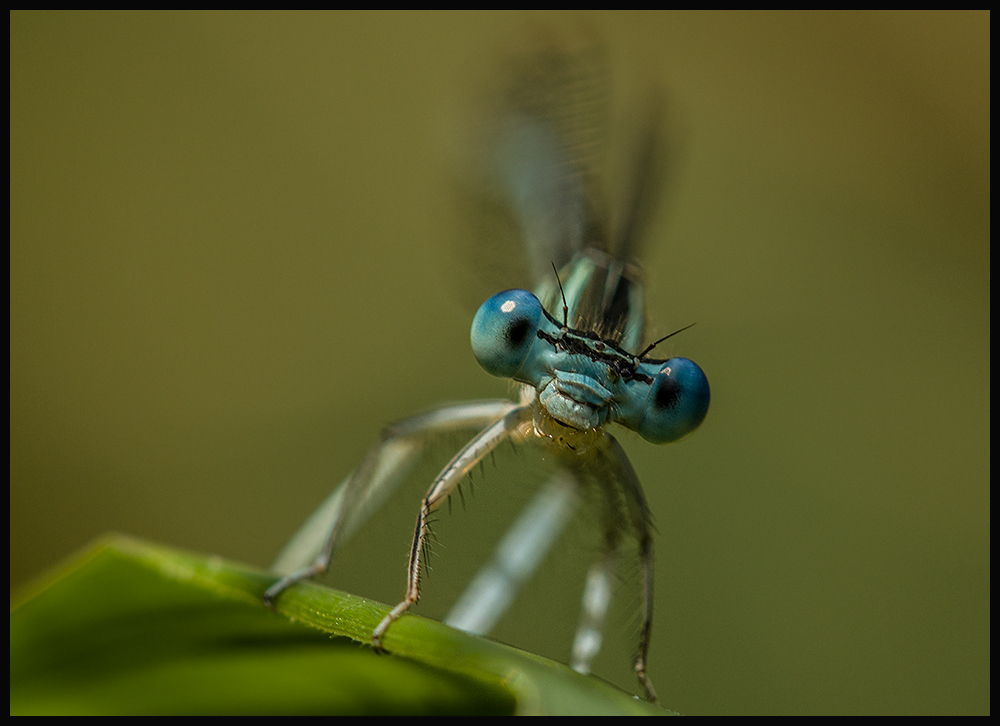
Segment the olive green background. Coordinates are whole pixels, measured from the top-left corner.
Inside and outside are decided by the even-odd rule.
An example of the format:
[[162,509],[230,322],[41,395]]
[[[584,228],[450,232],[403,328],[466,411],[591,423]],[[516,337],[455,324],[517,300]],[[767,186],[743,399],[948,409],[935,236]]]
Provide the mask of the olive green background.
[[[442,402],[505,394],[507,387],[479,370],[467,346],[471,311],[455,291],[469,286],[453,253],[463,234],[451,177],[462,107],[509,38],[536,23],[597,29],[620,77],[655,79],[666,91],[678,163],[648,246],[649,315],[655,335],[698,321],[666,351],[698,360],[712,381],[713,405],[701,430],[681,444],[657,448],[622,432],[657,518],[657,590],[651,674],[666,705],[683,713],[988,713],[990,709],[990,19],[988,13],[604,14],[10,14],[10,579],[14,589],[104,531],[116,530],[265,567],[312,508],[358,462],[384,423]],[[433,570],[419,612],[440,618],[530,490],[517,484],[535,466],[529,455],[488,470],[463,514],[442,515]],[[571,531],[496,634],[506,642],[565,659],[589,551],[585,524]],[[432,466],[350,548],[327,582],[387,602],[401,598],[413,515]],[[626,605],[612,619],[597,673],[629,689],[633,626]]]

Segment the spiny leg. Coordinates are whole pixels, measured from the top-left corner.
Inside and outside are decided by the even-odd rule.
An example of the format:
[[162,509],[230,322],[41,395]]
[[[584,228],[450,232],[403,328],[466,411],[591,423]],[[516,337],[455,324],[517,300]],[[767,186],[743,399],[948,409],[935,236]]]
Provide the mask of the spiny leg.
[[445,407],[396,422],[384,430],[361,464],[294,536],[274,565],[274,569],[285,576],[266,591],[263,601],[272,608],[277,597],[285,590],[295,584],[326,571],[334,554],[348,537],[353,533],[399,484],[433,438],[443,433],[478,428],[502,419],[518,405],[508,400],[492,400]]
[[522,425],[531,420],[531,409],[527,405],[512,409],[502,418],[486,428],[461,449],[437,477],[423,500],[418,516],[409,560],[406,596],[377,626],[372,635],[373,644],[380,649],[382,639],[389,627],[420,599],[420,577],[424,548],[428,534],[428,518],[440,506],[468,472],[473,467]]
[[605,511],[610,525],[616,512],[629,532],[634,536],[639,548],[639,563],[641,570],[642,621],[636,660],[634,666],[637,677],[651,703],[659,703],[647,671],[651,635],[653,600],[653,548],[651,515],[637,475],[622,447],[612,435],[606,433],[595,448],[587,472],[605,483],[605,488],[600,490],[612,499],[617,498],[618,506],[608,506]]
[[652,539],[647,532],[647,537],[640,541],[640,557],[643,585],[643,622],[640,636],[639,653],[636,660],[635,669],[638,679],[645,689],[648,699],[655,704],[660,704],[655,691],[647,672],[647,666],[651,637],[653,594],[653,546]]

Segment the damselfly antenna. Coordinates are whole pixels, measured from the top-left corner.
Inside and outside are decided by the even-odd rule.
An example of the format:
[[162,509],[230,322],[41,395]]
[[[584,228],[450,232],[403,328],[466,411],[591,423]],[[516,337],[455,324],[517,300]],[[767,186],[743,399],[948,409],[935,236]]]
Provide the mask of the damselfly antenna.
[[644,359],[646,355],[658,345],[669,338],[694,326],[697,323],[692,323],[665,336],[648,345],[637,357],[640,361]]
[[564,328],[568,327],[568,307],[564,291],[559,276],[559,274],[554,262],[549,262],[552,266],[557,281],[563,304],[563,326]]

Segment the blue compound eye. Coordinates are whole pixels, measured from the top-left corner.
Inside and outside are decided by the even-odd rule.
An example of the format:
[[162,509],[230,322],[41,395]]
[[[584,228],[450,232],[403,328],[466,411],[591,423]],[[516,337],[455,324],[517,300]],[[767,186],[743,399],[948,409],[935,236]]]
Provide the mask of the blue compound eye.
[[482,304],[473,320],[470,337],[474,355],[481,366],[491,375],[512,378],[519,372],[534,343],[542,311],[541,302],[529,291],[513,289],[498,293]]
[[707,378],[699,366],[687,358],[672,358],[664,363],[654,377],[636,430],[644,438],[653,443],[666,443],[675,441],[690,433],[698,427],[706,416],[710,401],[710,391]]

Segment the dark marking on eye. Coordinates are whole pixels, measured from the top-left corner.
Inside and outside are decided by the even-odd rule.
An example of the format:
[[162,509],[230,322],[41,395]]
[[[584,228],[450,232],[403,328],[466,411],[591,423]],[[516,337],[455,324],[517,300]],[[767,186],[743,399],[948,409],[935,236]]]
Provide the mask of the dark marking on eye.
[[681,386],[671,378],[662,378],[655,395],[655,402],[658,407],[664,410],[668,410],[677,405],[681,394]]
[[519,348],[527,336],[530,325],[527,319],[521,318],[509,326],[506,331],[507,340],[513,348]]

